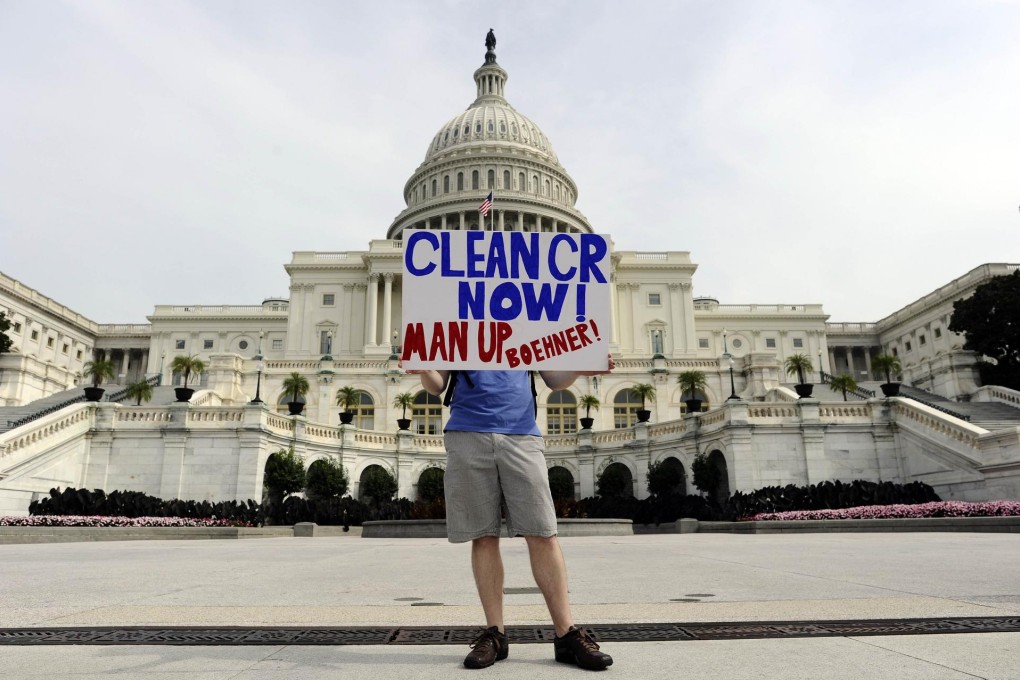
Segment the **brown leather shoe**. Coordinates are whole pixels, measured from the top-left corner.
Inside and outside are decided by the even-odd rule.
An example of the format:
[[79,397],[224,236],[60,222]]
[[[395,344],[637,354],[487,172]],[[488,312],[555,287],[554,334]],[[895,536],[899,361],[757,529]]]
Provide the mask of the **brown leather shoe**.
[[612,657],[600,651],[599,646],[585,629],[572,626],[569,632],[562,637],[554,637],[554,644],[555,658],[557,662],[575,664],[584,670],[604,670],[614,663]]
[[493,626],[481,632],[471,645],[472,650],[464,660],[464,667],[476,669],[489,667],[497,661],[506,659],[508,655],[508,640],[505,634],[500,632],[497,627]]

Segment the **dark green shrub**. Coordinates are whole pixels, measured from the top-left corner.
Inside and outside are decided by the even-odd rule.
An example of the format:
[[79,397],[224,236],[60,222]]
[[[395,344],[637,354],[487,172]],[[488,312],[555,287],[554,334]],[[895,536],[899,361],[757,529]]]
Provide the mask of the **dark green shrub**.
[[564,468],[556,466],[548,469],[548,480],[553,500],[574,499],[574,481],[569,471]]
[[682,494],[682,487],[684,483],[683,469],[678,461],[672,457],[649,465],[647,476],[647,489],[650,494],[657,495],[673,495]]
[[368,499],[373,504],[379,506],[384,502],[392,500],[398,489],[397,481],[389,471],[377,464],[367,467],[361,478],[360,491],[361,496]]
[[418,496],[420,500],[430,504],[445,499],[445,472],[442,468],[432,467],[423,471],[418,482]]
[[269,456],[266,463],[263,484],[269,494],[271,503],[277,503],[290,494],[300,492],[305,488],[306,474],[302,458],[294,452],[293,448],[281,449]]
[[31,503],[29,509],[31,515],[75,515],[137,517],[160,517],[215,518],[235,521],[256,526],[264,524],[266,518],[263,507],[252,500],[243,502],[231,501],[216,502],[173,499],[165,500],[134,491],[123,491],[115,490],[107,494],[100,490],[90,491],[83,489],[66,488],[62,492],[51,488],[50,496]]
[[632,497],[632,479],[628,469],[621,464],[616,463],[608,465],[599,476],[596,485],[596,490],[598,496],[605,497],[616,497],[623,496]]
[[306,474],[306,495],[313,499],[325,499],[343,496],[347,492],[349,480],[346,471],[340,462],[333,458],[326,458],[315,461],[310,465]]
[[722,480],[720,470],[709,458],[708,454],[704,453],[699,453],[695,458],[691,466],[694,486],[701,491],[710,495],[714,495]]
[[796,510],[838,509],[870,505],[917,504],[941,500],[930,486],[921,482],[902,484],[856,480],[846,483],[836,480],[805,486],[766,487],[747,493],[736,492],[729,499],[728,508],[735,517],[746,517],[757,513]]

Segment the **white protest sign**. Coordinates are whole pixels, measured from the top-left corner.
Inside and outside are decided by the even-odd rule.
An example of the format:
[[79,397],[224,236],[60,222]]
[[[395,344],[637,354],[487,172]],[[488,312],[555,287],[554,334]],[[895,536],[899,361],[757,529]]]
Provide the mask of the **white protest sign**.
[[601,370],[607,369],[611,328],[610,303],[610,240],[605,235],[554,233],[409,230],[404,232],[404,269],[402,282],[403,366],[410,369]]

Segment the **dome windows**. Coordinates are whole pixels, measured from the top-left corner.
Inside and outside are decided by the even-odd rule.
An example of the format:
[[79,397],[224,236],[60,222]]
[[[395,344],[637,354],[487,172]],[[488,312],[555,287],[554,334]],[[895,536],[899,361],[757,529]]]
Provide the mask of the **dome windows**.
[[453,131],[453,136],[455,140],[458,138],[459,134],[459,128],[454,128]]
[[464,176],[463,172],[457,172],[457,191],[464,191]]
[[470,132],[470,124],[465,122],[463,130],[463,133],[465,137],[469,136]]
[[445,175],[443,179],[443,193],[445,194],[450,192],[450,179],[449,175]]
[[509,170],[505,170],[503,174],[503,189],[507,190],[511,189],[511,174]]
[[489,120],[487,126],[487,130],[490,134],[494,133],[495,127],[493,121]]
[[437,180],[433,179],[431,183],[432,194],[432,197],[436,197],[438,193],[437,190]]
[[518,185],[517,189],[522,192],[527,190],[526,182],[526,178],[525,173],[521,172],[518,177]]
[[506,123],[501,121],[499,127],[501,135],[505,135],[507,131]]
[[481,135],[482,133],[482,126],[481,122],[477,122],[475,128],[475,134],[477,135]]
[[516,138],[518,135],[518,127],[516,123],[513,123],[511,127],[511,132],[513,137]]
[[479,172],[475,169],[472,173],[472,190],[476,190],[480,188],[479,183]]
[[495,188],[495,171],[490,169],[487,174],[487,187],[490,191]]

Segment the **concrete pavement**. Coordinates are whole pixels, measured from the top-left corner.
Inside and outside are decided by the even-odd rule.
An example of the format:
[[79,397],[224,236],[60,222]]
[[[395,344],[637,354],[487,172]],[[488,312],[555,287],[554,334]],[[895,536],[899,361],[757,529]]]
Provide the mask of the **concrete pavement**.
[[[294,626],[477,625],[482,620],[470,577],[469,548],[439,539],[365,539],[343,538],[271,538],[242,541],[165,541],[0,545],[0,627],[111,626],[153,625]],[[883,619],[1020,615],[1020,537],[1015,534],[895,534],[718,535],[702,534],[563,538],[562,543],[568,562],[575,618],[582,623]],[[608,673],[627,678],[1020,678],[1020,633],[968,634],[665,642],[616,642],[603,644],[617,661]],[[267,646],[263,647],[69,646],[0,646],[0,666],[4,678],[447,678],[450,673],[472,673],[459,667],[467,646]],[[490,678],[578,676],[582,671],[552,662],[549,644],[514,644],[510,659],[480,673]],[[507,594],[506,622],[513,625],[549,623],[540,594]],[[523,540],[504,541],[507,589],[533,587]]]

